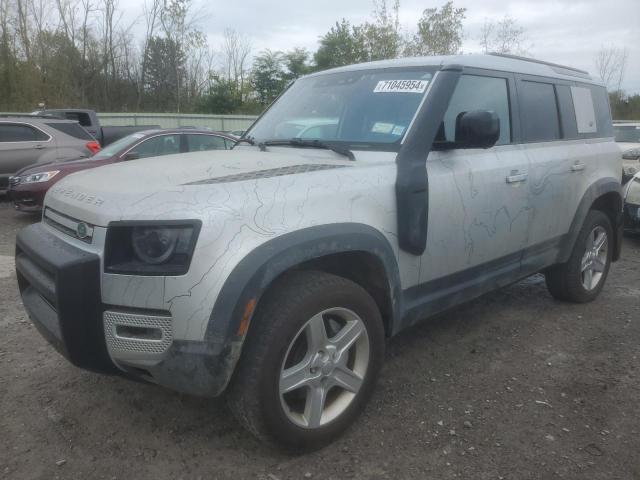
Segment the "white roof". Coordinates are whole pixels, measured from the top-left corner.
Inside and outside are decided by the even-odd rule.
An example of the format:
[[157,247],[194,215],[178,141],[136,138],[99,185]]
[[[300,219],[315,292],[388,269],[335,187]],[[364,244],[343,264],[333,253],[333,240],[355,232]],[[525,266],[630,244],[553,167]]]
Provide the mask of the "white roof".
[[469,67],[508,72],[549,77],[573,81],[579,81],[592,84],[602,85],[599,81],[595,81],[587,72],[569,67],[521,57],[486,54],[467,54],[465,55],[434,56],[399,58],[399,59],[377,61],[341,67],[312,74],[312,76],[327,73],[334,73],[358,70],[428,66],[461,65],[465,67]]

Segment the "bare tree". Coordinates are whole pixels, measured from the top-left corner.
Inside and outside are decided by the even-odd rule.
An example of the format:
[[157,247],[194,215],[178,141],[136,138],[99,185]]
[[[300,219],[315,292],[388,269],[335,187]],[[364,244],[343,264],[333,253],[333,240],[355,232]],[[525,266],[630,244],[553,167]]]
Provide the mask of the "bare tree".
[[523,55],[528,55],[529,48],[525,45],[527,42],[527,38],[524,27],[518,25],[516,21],[506,14],[501,20],[496,22],[492,20],[485,19],[481,33],[480,42],[484,53],[494,52],[497,53]]
[[236,93],[240,96],[244,95],[246,77],[248,73],[248,58],[251,52],[251,44],[248,39],[242,36],[232,29],[225,29],[222,48],[223,60],[223,67],[227,80],[233,83],[236,88]]
[[621,48],[613,46],[600,48],[595,57],[595,63],[596,69],[600,78],[610,91],[620,91],[625,72],[628,55],[627,47]]

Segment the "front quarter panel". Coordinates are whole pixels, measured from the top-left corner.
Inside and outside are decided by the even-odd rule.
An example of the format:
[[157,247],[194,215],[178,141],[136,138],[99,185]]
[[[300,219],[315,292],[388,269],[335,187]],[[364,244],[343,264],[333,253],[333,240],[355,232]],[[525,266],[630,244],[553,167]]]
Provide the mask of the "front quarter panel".
[[[123,213],[123,217],[141,219],[200,219],[203,223],[189,272],[182,276],[163,278],[163,310],[169,310],[174,320],[174,339],[199,341],[205,338],[214,304],[232,270],[257,247],[288,233],[315,226],[344,223],[356,223],[369,225],[385,238],[397,260],[398,251],[395,230],[394,192],[395,166],[391,161],[377,164],[330,169],[309,173],[208,185],[189,186],[143,200]],[[126,302],[132,306],[151,306],[158,309],[156,290],[140,288],[137,293],[130,293]],[[110,278],[108,282],[111,291],[122,291],[124,282],[131,285],[131,278]],[[231,318],[212,318],[212,323],[228,323]]]

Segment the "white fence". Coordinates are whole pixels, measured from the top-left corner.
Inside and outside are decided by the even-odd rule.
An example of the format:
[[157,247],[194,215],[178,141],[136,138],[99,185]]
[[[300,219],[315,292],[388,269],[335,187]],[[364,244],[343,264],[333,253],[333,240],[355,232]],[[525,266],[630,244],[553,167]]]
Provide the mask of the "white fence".
[[98,116],[101,124],[105,126],[157,125],[164,128],[188,127],[209,128],[213,130],[222,131],[244,130],[248,128],[257,117],[249,115],[217,115],[195,114],[174,114],[152,113],[99,113]]

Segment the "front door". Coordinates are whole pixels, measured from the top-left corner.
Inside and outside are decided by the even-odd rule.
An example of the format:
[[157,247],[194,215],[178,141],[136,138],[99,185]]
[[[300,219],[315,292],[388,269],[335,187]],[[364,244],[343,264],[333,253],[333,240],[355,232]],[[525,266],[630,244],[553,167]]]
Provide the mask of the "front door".
[[[520,256],[528,244],[529,212],[529,191],[527,187],[528,161],[521,145],[512,143],[512,138],[517,138],[512,129],[510,106],[514,105],[513,77],[508,74],[475,75],[463,74],[460,79],[443,120],[443,126],[426,163],[429,182],[429,208],[427,246],[421,260],[420,282],[431,285],[432,294],[442,289],[442,294],[452,293],[449,288],[464,288],[466,283],[485,277],[488,283],[495,278],[518,274]],[[437,142],[454,142],[456,138],[456,122],[462,113],[473,110],[487,110],[495,112],[500,120],[500,138],[494,147],[487,149],[454,149],[438,151]]]

